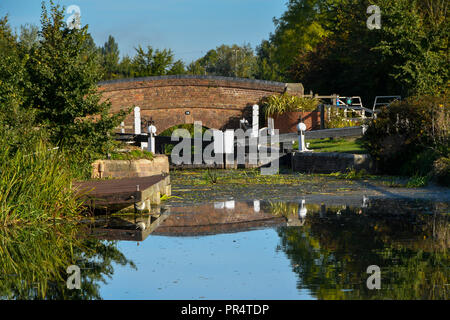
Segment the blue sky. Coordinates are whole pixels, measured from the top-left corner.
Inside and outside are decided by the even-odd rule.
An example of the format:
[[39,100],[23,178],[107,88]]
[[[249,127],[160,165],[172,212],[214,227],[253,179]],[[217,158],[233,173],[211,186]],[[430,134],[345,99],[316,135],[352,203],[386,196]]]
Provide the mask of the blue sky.
[[[187,63],[202,56],[209,50],[223,44],[237,44],[250,43],[253,49],[274,30],[272,17],[278,17],[286,10],[286,0],[134,0],[58,0],[54,2],[65,6],[76,5],[80,7],[82,25],[88,24],[91,33],[97,45],[102,45],[110,34],[114,36],[119,45],[121,55],[127,54],[134,55],[134,47],[140,44],[144,46],[149,45],[155,48],[169,48],[173,50],[177,59],[181,59]],[[11,26],[20,30],[20,25],[28,23],[39,25],[41,0],[0,0],[0,16],[8,15]]]

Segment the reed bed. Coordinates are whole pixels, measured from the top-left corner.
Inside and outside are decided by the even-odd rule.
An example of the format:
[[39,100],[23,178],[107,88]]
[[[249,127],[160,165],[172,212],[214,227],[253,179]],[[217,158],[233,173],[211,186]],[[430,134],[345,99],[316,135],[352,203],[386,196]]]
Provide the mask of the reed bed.
[[75,218],[80,211],[82,202],[72,189],[72,173],[69,168],[67,158],[62,151],[53,149],[41,141],[36,143],[32,150],[12,149],[4,138],[0,138],[0,226],[22,223],[39,222],[71,218]]

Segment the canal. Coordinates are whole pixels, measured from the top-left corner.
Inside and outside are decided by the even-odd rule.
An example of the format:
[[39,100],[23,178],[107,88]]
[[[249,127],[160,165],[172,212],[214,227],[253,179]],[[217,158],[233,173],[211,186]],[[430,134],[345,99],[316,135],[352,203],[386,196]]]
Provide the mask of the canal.
[[[81,226],[59,225],[44,228],[31,226],[0,231],[2,278],[0,284],[0,296],[4,298],[93,299],[449,299],[450,280],[449,246],[449,215],[450,189],[433,186],[421,189],[405,188],[401,180],[394,181],[390,178],[370,177],[347,179],[325,175],[314,175],[286,173],[272,176],[260,176],[256,170],[204,171],[175,171],[171,173],[173,194],[147,216],[115,215],[86,220]],[[67,265],[80,266],[81,289],[67,289]],[[368,287],[368,278],[373,274],[366,272],[369,266],[380,267],[380,289]]]

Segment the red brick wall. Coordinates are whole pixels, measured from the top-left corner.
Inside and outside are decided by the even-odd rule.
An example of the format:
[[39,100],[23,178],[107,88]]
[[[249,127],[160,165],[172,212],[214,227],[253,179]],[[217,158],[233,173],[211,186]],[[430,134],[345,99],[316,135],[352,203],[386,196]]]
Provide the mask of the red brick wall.
[[[279,116],[274,116],[274,125],[276,129],[279,129],[279,133],[297,133],[297,124],[298,126],[300,116],[302,117],[302,121],[306,124],[307,131],[314,130],[320,130],[320,111],[313,111],[311,112],[288,112],[283,114]],[[326,118],[326,113],[324,114],[325,118]]]
[[[116,112],[121,109],[136,106],[141,107],[141,119],[148,119],[152,117],[159,132],[178,124],[189,123],[200,120],[204,126],[217,129],[234,128],[239,127],[239,119],[244,116],[251,122],[251,106],[259,102],[261,98],[272,94],[284,92],[286,85],[282,83],[256,80],[206,76],[164,76],[155,77],[107,81],[99,84],[99,89],[102,93],[104,99],[109,99],[112,104],[112,112]],[[126,132],[133,132],[133,114],[130,114],[125,121]],[[190,115],[185,115],[186,111],[190,111]],[[302,91],[295,94],[303,94]]]

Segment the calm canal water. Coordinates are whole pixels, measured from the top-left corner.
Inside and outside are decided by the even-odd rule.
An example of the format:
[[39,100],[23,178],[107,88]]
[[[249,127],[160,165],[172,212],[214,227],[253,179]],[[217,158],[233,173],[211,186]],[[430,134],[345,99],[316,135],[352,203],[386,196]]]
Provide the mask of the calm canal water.
[[[450,267],[447,253],[449,225],[447,204],[427,201],[408,201],[397,199],[373,199],[363,198],[358,206],[355,199],[349,199],[349,205],[343,198],[340,205],[295,202],[241,201],[228,201],[169,208],[164,221],[142,242],[119,241],[117,247],[136,267],[114,265],[114,277],[101,287],[100,294],[105,299],[340,299],[448,299]],[[371,265],[378,265],[381,270],[381,290],[369,290],[366,284],[368,276],[367,267]]]
[[[54,299],[448,299],[450,286],[449,239],[449,202],[438,199],[367,196],[358,195],[302,197],[293,193],[290,200],[242,199],[219,194],[209,201],[180,201],[177,197],[167,202],[150,216],[123,216],[101,217],[82,227],[55,226],[53,230],[29,229],[0,231],[2,269],[3,275],[0,284],[0,297],[12,299],[46,298]],[[81,267],[81,290],[68,290],[66,284],[68,263]],[[367,268],[371,265],[379,266],[381,271],[381,289],[367,289]],[[60,234],[72,234],[74,238],[61,240]],[[180,186],[178,190],[185,190],[186,186]]]

